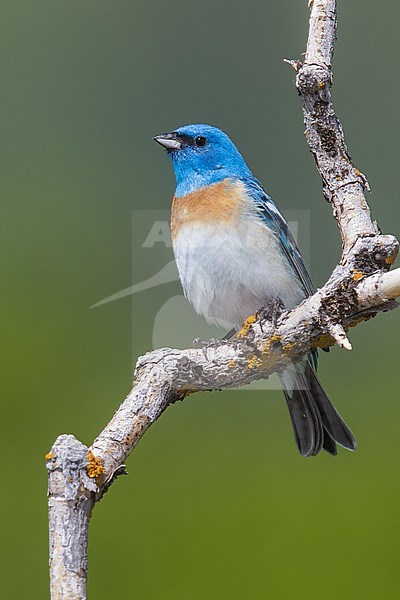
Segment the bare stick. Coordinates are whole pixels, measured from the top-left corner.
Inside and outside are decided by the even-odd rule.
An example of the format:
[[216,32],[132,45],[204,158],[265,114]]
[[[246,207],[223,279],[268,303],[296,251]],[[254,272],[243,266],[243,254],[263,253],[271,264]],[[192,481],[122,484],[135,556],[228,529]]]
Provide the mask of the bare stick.
[[303,356],[311,349],[336,344],[351,350],[347,334],[349,328],[397,305],[394,299],[400,295],[400,269],[388,272],[398,253],[398,242],[393,236],[381,234],[371,215],[364,193],[369,188],[366,179],[353,164],[348,154],[341,125],[334,111],[331,98],[332,74],[331,66],[336,29],[336,2],[332,0],[315,0],[311,5],[309,35],[305,62],[287,61],[296,69],[296,86],[301,98],[307,141],[322,179],[324,195],[331,204],[343,241],[341,258],[326,284],[292,311],[283,313],[275,325],[252,316],[247,319],[242,329],[231,342],[219,344],[204,351],[196,349],[177,350],[166,348],[151,352],[138,359],[133,388],[110,422],[88,449],[72,436],[59,436],[47,458],[49,481],[50,556],[51,596],[53,600],[84,600],[86,596],[88,522],[94,505],[124,468],[125,461],[148,427],[157,420],[169,405],[195,391],[237,387],[268,376]]

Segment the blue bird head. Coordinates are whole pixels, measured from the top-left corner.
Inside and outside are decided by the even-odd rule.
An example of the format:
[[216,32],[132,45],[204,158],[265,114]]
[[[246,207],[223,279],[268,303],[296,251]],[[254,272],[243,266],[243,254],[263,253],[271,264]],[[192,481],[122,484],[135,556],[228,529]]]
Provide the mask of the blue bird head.
[[179,128],[174,131],[158,135],[153,138],[166,149],[173,165],[177,183],[176,196],[182,196],[195,191],[202,187],[221,181],[226,178],[236,178],[243,179],[253,177],[242,156],[228,136],[218,128],[203,124],[191,124]]

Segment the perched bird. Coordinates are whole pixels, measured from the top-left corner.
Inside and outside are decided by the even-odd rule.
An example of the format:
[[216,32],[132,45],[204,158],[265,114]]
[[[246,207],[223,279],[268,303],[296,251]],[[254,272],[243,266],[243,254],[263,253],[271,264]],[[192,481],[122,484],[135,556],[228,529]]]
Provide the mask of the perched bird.
[[[227,329],[239,330],[245,319],[278,298],[286,309],[292,309],[315,290],[295,241],[284,219],[271,199],[254,176],[236,147],[227,135],[217,128],[203,124],[192,124],[155,136],[154,140],[166,148],[174,168],[177,184],[171,212],[171,228],[174,252],[178,270],[185,295],[197,312],[205,317],[207,321]],[[356,442],[350,430],[327,397],[316,375],[317,351],[288,368],[279,375],[292,421],[297,446],[303,456],[315,456],[323,449],[333,455],[337,453],[336,443],[351,450],[356,449]]]

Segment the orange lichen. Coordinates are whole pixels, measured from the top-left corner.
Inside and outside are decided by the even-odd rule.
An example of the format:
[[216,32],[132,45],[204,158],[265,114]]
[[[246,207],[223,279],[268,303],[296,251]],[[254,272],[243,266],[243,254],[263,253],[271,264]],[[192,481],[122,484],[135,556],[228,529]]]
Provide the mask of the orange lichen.
[[318,89],[321,90],[325,88],[326,87],[326,83],[321,81],[321,82],[318,83]]
[[322,348],[327,348],[335,345],[335,340],[328,334],[321,334],[323,335],[317,337],[312,340],[311,345],[311,349]]
[[364,273],[355,269],[353,272],[353,277],[354,281],[358,281],[364,277]]
[[257,316],[255,315],[250,315],[244,322],[242,327],[237,334],[238,339],[239,338],[243,338],[248,332],[250,328],[253,324],[257,322]]
[[281,341],[282,337],[279,335],[274,335],[266,342],[262,348],[260,356],[252,355],[247,359],[247,365],[249,369],[257,369],[261,371],[271,368],[273,368],[276,362],[275,355],[272,353],[270,353],[271,347],[275,344]]
[[395,261],[396,259],[396,255],[391,255],[393,256],[390,256],[386,258],[385,259],[385,263],[389,265],[392,265]]
[[360,176],[362,175],[360,171],[356,168],[355,168],[354,172],[356,176]]
[[263,366],[263,362],[261,359],[254,355],[251,355],[247,361],[247,365],[249,369],[257,369]]
[[54,453],[50,452],[45,455],[45,460],[48,461],[54,458],[55,458],[55,457]]
[[292,342],[284,345],[283,346],[283,350],[285,353],[286,354],[290,356],[292,354],[296,347],[296,343]]
[[87,472],[89,477],[94,478],[100,477],[101,475],[105,474],[106,470],[103,465],[100,459],[94,456],[93,452],[88,452],[88,459],[89,463],[87,466]]
[[279,335],[274,335],[269,339],[263,347],[262,350],[263,353],[265,353],[269,352],[270,349],[273,344],[281,341],[282,337]]
[[235,360],[232,359],[228,361],[228,368],[233,368],[237,365],[236,364]]

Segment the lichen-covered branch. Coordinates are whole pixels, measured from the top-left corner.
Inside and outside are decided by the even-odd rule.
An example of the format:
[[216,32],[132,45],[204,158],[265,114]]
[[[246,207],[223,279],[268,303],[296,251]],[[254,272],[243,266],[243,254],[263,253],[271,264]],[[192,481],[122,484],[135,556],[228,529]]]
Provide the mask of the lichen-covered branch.
[[47,456],[49,480],[50,558],[51,591],[53,600],[83,600],[86,596],[88,522],[94,504],[107,490],[117,476],[125,472],[125,461],[148,427],[155,422],[170,404],[196,391],[238,387],[280,371],[290,362],[298,360],[312,348],[329,346],[338,343],[341,347],[352,349],[346,333],[350,328],[398,305],[394,299],[400,295],[400,269],[389,271],[398,253],[398,242],[393,236],[381,234],[376,223],[372,221],[365,195],[368,185],[364,176],[351,162],[344,139],[343,129],[334,111],[331,97],[332,75],[331,66],[336,30],[336,2],[332,0],[314,0],[311,6],[309,35],[305,62],[289,61],[296,70],[296,86],[301,98],[307,141],[323,183],[324,195],[331,204],[343,241],[341,259],[325,285],[292,311],[283,313],[275,324],[250,316],[232,341],[218,343],[208,348],[179,350],[165,348],[148,353],[137,361],[133,388],[112,419],[88,449],[72,436],[60,436]]
[[88,526],[93,504],[93,496],[97,489],[96,481],[90,477],[86,469],[88,462],[88,449],[71,435],[62,435],[56,441],[51,450],[46,456],[49,479],[49,526],[50,548],[50,583],[52,600],[81,599],[86,598],[86,589]]
[[289,61],[297,71],[296,86],[300,95],[304,118],[306,139],[322,179],[324,195],[332,205],[335,217],[342,236],[344,253],[350,249],[359,236],[377,235],[379,230],[376,224],[371,220],[370,211],[363,192],[369,188],[366,178],[353,164],[348,153],[341,124],[333,108],[331,94],[333,76],[331,67],[336,36],[337,16],[335,0],[314,0],[311,11],[308,42],[304,63],[297,61]]

